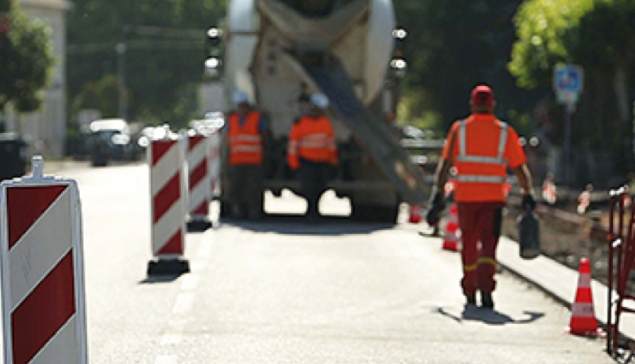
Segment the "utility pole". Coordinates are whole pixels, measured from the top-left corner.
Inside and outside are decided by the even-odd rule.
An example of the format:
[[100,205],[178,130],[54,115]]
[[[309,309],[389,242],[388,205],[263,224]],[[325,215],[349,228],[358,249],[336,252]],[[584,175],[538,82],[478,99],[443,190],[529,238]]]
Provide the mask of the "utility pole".
[[120,118],[127,120],[128,109],[127,100],[126,89],[125,66],[125,59],[126,55],[127,47],[125,43],[119,43],[116,45],[117,63],[118,87],[118,113]]
[[11,23],[9,15],[11,8],[11,0],[0,0],[0,64],[4,70],[0,70],[0,118],[3,118],[4,108],[4,103],[5,101],[1,94],[7,91],[1,85],[6,82],[7,73],[8,67],[5,67],[9,62],[10,53],[9,34],[11,30]]
[[565,105],[564,124],[564,156],[565,164],[564,177],[564,181],[567,186],[570,186],[571,180],[571,117],[575,109],[575,103],[569,103]]

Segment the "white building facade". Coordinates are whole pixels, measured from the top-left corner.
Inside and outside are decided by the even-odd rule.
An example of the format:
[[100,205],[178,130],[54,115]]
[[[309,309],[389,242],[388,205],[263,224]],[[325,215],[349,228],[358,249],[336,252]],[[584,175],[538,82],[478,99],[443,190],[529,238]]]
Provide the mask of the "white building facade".
[[66,0],[18,0],[17,2],[27,16],[40,19],[50,26],[54,54],[56,61],[50,84],[44,92],[42,107],[37,112],[18,114],[10,111],[8,117],[8,131],[19,132],[30,145],[31,152],[43,155],[46,158],[58,158],[63,156],[66,127],[67,112],[66,107],[66,12],[71,4]]

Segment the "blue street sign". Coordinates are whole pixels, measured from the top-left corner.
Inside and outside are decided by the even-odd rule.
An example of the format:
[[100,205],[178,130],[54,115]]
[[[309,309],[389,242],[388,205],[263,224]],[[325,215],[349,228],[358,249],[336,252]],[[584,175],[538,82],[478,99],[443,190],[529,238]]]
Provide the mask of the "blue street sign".
[[554,69],[553,82],[553,86],[559,103],[567,105],[571,108],[574,108],[583,89],[583,81],[584,75],[583,70],[580,66],[574,65],[557,65]]
[[583,70],[581,67],[573,65],[557,65],[554,71],[554,88],[556,92],[569,92],[580,93],[583,88]]

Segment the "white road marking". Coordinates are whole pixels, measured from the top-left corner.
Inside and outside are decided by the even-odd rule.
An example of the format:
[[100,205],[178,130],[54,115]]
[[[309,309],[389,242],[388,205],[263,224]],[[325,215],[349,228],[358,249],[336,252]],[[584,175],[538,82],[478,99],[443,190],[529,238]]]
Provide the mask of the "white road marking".
[[155,360],[154,364],[178,364],[176,356],[157,356],[156,360]]
[[[172,311],[172,317],[167,326],[166,331],[161,338],[160,343],[161,347],[171,347],[178,346],[181,342],[187,321],[185,317],[192,309],[197,290],[200,282],[200,276],[194,273],[184,275],[181,279],[180,291],[177,296]],[[193,272],[202,271],[206,266],[209,259],[212,255],[213,247],[209,242],[205,241],[200,244],[195,253],[195,257],[190,263]],[[158,355],[154,364],[177,364],[177,356]]]
[[178,345],[181,341],[181,337],[182,337],[181,333],[167,333],[162,336],[160,344],[163,346],[174,346]]
[[207,241],[203,241],[199,246],[197,250],[196,257],[198,259],[203,259],[211,257],[212,253],[212,245],[211,243]]
[[194,294],[186,292],[181,292],[177,297],[175,304],[172,311],[173,315],[184,315],[188,313],[191,309],[193,305],[194,301]]
[[199,276],[195,275],[188,275],[183,278],[183,281],[181,285],[181,292],[188,292],[195,291],[197,288],[200,280]]

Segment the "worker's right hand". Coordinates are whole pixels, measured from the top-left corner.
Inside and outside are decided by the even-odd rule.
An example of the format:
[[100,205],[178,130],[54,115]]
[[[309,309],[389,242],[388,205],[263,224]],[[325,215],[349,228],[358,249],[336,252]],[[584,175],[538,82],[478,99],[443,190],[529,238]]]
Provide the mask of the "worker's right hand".
[[524,194],[522,200],[522,209],[526,211],[532,211],[536,208],[536,203],[532,195],[530,194]]
[[443,191],[439,191],[435,193],[432,203],[432,208],[428,212],[426,216],[426,222],[431,226],[436,226],[440,220],[442,214],[445,207],[445,197]]

